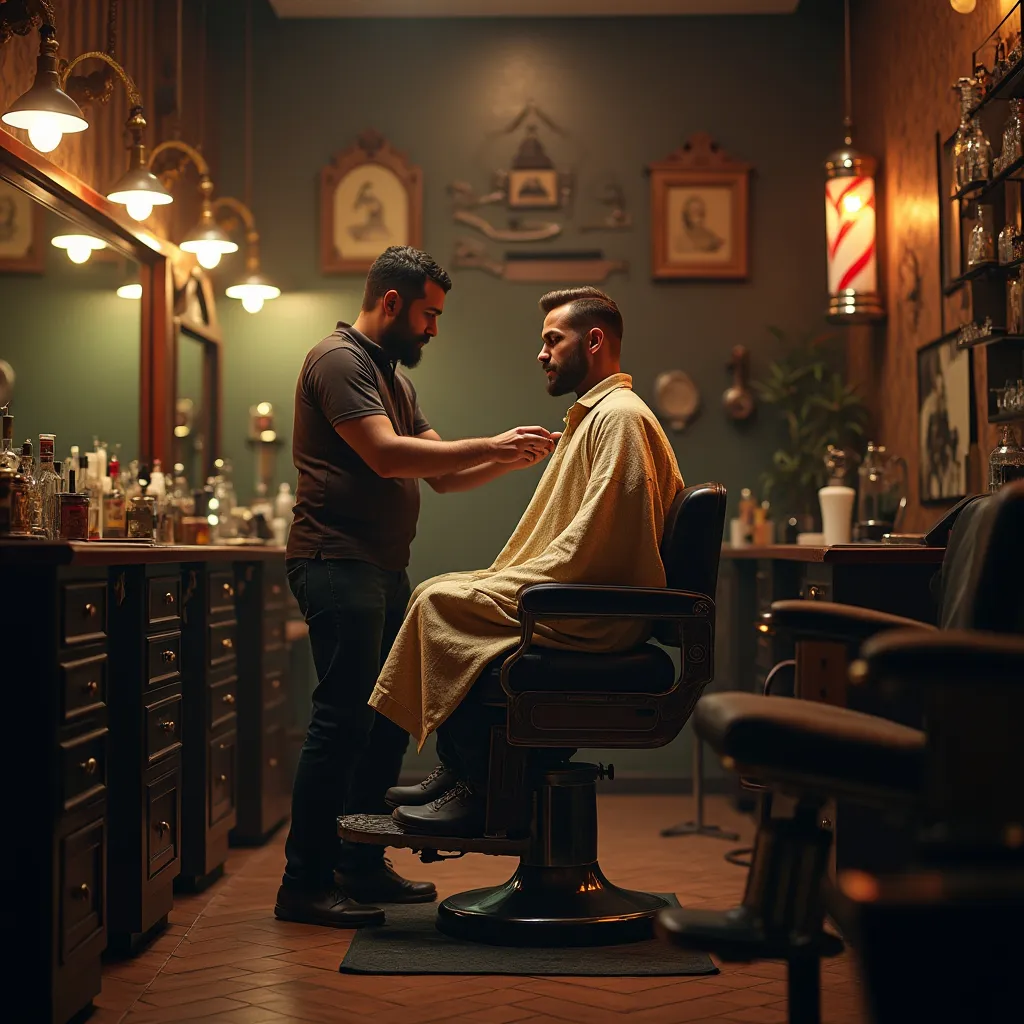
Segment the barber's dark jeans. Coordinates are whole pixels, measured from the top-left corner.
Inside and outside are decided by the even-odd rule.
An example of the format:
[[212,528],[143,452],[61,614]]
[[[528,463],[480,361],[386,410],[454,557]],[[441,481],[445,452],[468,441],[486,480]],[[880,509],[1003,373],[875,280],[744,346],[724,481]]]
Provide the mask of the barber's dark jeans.
[[372,868],[381,862],[385,847],[341,842],[337,835],[337,816],[348,813],[386,814],[385,790],[396,784],[409,739],[409,734],[366,704],[399,629],[411,594],[407,573],[385,571],[360,560],[289,559],[288,582],[307,623],[318,682],[312,696],[312,716],[299,758],[293,789],[291,825],[285,848],[286,862],[283,884],[294,888],[314,889],[332,886],[334,869],[353,871]]

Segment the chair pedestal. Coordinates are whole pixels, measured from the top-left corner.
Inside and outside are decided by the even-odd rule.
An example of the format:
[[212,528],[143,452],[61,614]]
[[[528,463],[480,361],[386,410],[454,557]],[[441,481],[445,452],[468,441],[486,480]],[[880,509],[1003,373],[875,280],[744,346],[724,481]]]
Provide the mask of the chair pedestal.
[[668,906],[667,900],[650,894],[623,889],[607,881],[597,861],[596,782],[599,768],[592,764],[575,763],[546,773],[535,793],[530,845],[512,878],[502,885],[463,892],[446,899],[439,907],[437,926],[443,932],[457,938],[491,944],[550,946],[620,944],[650,938],[653,934],[653,918],[657,911]]

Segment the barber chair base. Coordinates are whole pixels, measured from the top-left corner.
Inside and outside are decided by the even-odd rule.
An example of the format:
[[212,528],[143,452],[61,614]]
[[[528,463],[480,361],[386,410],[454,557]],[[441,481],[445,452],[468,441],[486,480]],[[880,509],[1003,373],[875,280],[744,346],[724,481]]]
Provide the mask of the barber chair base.
[[652,938],[654,914],[670,905],[665,899],[646,893],[622,889],[608,881],[597,862],[589,864],[559,867],[522,864],[504,885],[462,892],[443,901],[439,907],[437,925],[439,931],[456,938],[495,945],[526,946],[578,946],[624,944]]
[[415,852],[420,852],[425,863],[442,858],[437,856],[439,851],[460,855],[471,852],[505,856],[525,853],[529,845],[529,838],[509,839],[501,837],[482,837],[468,838],[437,835],[406,830],[389,815],[373,815],[359,814],[338,817],[338,833],[340,838],[349,842],[409,849]]

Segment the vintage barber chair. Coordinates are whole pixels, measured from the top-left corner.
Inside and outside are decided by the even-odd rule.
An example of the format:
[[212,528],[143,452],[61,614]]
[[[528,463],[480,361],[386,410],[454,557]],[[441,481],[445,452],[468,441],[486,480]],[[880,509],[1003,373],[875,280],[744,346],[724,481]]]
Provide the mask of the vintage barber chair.
[[[1018,783],[1024,763],[1018,728],[1024,708],[1024,635],[1024,613],[1024,486],[1021,482],[980,505],[970,535],[971,560],[960,567],[952,540],[945,567],[943,613],[984,622],[988,630],[910,628],[878,632],[863,645],[850,677],[861,689],[917,691],[927,726],[926,733],[878,717],[814,701],[731,693],[703,698],[695,714],[695,730],[730,766],[772,788],[773,807],[761,820],[743,905],[721,914],[673,909],[659,913],[658,931],[680,946],[710,951],[727,960],[775,958],[789,961],[789,1019],[796,1024],[819,1022],[819,959],[842,948],[838,939],[824,930],[826,906],[856,947],[865,969],[873,1013],[878,1024],[933,1019],[1007,1020],[1016,994],[1011,980],[1024,948],[1019,922],[1024,905],[1024,805]],[[917,841],[909,861],[894,873],[840,872],[836,887],[827,881],[831,832],[820,823],[826,802],[837,797],[902,813],[914,823]],[[969,941],[984,946],[966,969],[963,945]]]
[[[485,837],[468,839],[407,833],[388,816],[346,816],[338,820],[342,839],[416,849],[424,860],[438,859],[441,853],[479,852],[520,857],[517,871],[505,885],[459,893],[440,904],[437,925],[442,931],[465,939],[503,945],[581,945],[629,942],[651,936],[654,913],[668,904],[661,897],[619,888],[606,879],[597,861],[596,781],[613,773],[596,764],[568,761],[538,771],[533,752],[580,747],[651,748],[665,745],[678,735],[713,673],[715,595],[726,504],[726,488],[712,482],[686,488],[677,497],[666,520],[661,552],[668,582],[665,589],[543,584],[525,588],[519,597],[520,646],[487,669],[477,684],[507,706],[504,725],[493,728]],[[679,675],[666,651],[651,642],[622,653],[592,654],[548,650],[532,643],[535,621],[606,616],[652,620],[657,640],[680,649]]]

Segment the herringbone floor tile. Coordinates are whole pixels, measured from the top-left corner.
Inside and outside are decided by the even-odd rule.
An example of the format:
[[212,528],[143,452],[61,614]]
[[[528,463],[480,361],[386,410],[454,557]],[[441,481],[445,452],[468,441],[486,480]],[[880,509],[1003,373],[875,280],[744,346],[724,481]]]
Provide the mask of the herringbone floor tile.
[[[209,1024],[582,1024],[631,1021],[635,1024],[785,1024],[785,966],[779,963],[726,964],[712,977],[545,977],[453,975],[384,976],[344,975],[337,971],[354,933],[276,921],[271,913],[283,863],[283,830],[263,848],[232,851],[223,878],[205,893],[177,898],[168,929],[137,958],[107,965],[90,1024],[158,1024],[194,1021]],[[660,838],[660,828],[693,815],[689,799],[671,796],[604,796],[600,799],[601,863],[608,877],[623,886],[677,894],[682,905],[718,908],[738,903],[747,872],[722,860],[729,845],[706,837]],[[510,859],[475,855],[426,867],[407,851],[391,851],[396,869],[408,877],[433,879],[442,898],[456,891],[504,882],[515,866]],[[859,982],[849,955],[824,964],[822,977],[825,1024],[864,1024]],[[724,799],[708,800],[708,819],[740,832],[745,842],[752,834],[751,822],[735,814]]]

